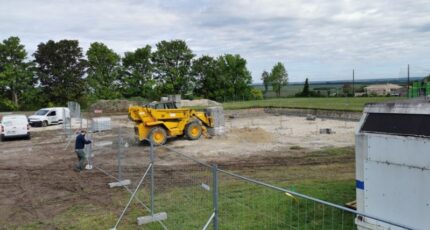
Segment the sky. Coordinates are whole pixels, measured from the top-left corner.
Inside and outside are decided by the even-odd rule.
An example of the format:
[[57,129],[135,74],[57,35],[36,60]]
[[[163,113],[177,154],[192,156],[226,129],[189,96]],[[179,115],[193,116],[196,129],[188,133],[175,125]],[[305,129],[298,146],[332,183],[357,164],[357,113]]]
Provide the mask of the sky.
[[77,39],[85,53],[92,42],[102,42],[119,54],[149,45],[154,49],[157,42],[164,40],[180,39],[185,41],[197,56],[206,55],[217,56],[225,54],[239,54],[247,60],[247,67],[251,71],[254,83],[259,83],[263,70],[270,71],[277,62],[283,63],[289,73],[289,82],[300,82],[307,78],[311,81],[343,80],[352,78],[352,70],[355,69],[355,79],[388,78],[397,78],[406,77],[407,64],[410,64],[411,76],[424,76],[430,74],[430,0],[416,0],[412,1],[400,0],[317,0],[273,0],[255,1],[235,0],[203,1],[105,0],[94,1],[88,0],[0,0],[0,41],[12,36],[18,36],[30,55],[37,49],[37,45],[48,40]]

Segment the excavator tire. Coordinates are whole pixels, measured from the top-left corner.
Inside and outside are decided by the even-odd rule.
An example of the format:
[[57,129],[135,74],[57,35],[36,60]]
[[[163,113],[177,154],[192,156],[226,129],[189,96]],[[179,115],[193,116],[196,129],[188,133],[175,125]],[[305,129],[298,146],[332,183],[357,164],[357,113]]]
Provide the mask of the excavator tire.
[[186,125],[185,130],[185,136],[190,140],[195,140],[199,139],[202,134],[202,126],[199,122],[195,121],[193,121]]
[[165,129],[159,126],[155,126],[157,127],[152,128],[148,135],[148,139],[156,146],[163,145],[166,143],[167,139],[167,134]]

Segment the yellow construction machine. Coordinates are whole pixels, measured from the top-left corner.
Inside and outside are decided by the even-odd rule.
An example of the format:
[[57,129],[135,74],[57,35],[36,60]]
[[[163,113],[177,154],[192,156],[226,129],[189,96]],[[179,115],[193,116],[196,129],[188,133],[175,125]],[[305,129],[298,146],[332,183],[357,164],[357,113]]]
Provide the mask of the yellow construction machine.
[[191,140],[199,139],[203,133],[206,133],[207,128],[213,128],[213,118],[206,113],[188,108],[177,108],[175,102],[154,102],[144,106],[130,106],[128,111],[130,119],[136,123],[135,131],[139,141],[149,141],[156,145],[162,145],[166,142],[168,137],[182,136],[183,135]]

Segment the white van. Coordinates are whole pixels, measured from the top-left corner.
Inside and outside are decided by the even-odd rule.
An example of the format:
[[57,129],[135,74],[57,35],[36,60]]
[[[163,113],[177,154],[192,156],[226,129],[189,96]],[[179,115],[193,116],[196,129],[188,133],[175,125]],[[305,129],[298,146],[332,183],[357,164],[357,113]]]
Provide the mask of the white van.
[[49,125],[56,124],[60,124],[64,122],[63,120],[66,119],[70,119],[70,112],[68,108],[64,107],[56,107],[54,108],[43,108],[37,111],[32,115],[29,117],[29,121],[31,126],[41,126],[45,127]]
[[4,140],[7,138],[23,137],[29,139],[31,138],[30,133],[30,125],[29,125],[27,117],[24,115],[6,115],[4,116],[3,116],[0,123],[0,128],[1,134],[0,138],[2,142]]

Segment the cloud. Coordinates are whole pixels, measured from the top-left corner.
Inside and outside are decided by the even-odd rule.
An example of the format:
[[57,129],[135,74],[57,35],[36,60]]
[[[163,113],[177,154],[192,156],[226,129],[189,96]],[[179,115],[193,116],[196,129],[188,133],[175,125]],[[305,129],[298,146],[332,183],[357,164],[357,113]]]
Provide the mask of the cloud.
[[[57,40],[66,38],[79,40],[84,49],[88,48],[90,43],[96,41],[103,42],[120,54],[149,44],[153,46],[160,40],[184,39],[197,55],[207,54],[215,56],[227,53],[239,54],[248,60],[248,65],[253,74],[254,81],[259,81],[259,76],[263,70],[270,70],[275,63],[279,61],[284,63],[293,81],[302,81],[306,76],[314,80],[328,80],[349,77],[352,68],[361,68],[357,71],[363,78],[378,77],[396,77],[402,67],[409,63],[413,66],[426,66],[429,52],[430,6],[425,0],[408,1],[400,0],[392,1],[374,0],[352,1],[348,0],[338,1],[323,0],[295,1],[270,0],[252,1],[244,0],[228,1],[224,0],[214,1],[205,0],[199,1],[184,0],[172,1],[141,0],[71,1],[59,1],[49,0],[41,2],[26,0],[9,1],[0,0],[0,32],[2,39],[18,34],[30,52],[34,51],[39,43],[52,39]],[[417,68],[416,74],[426,74],[423,68]]]

